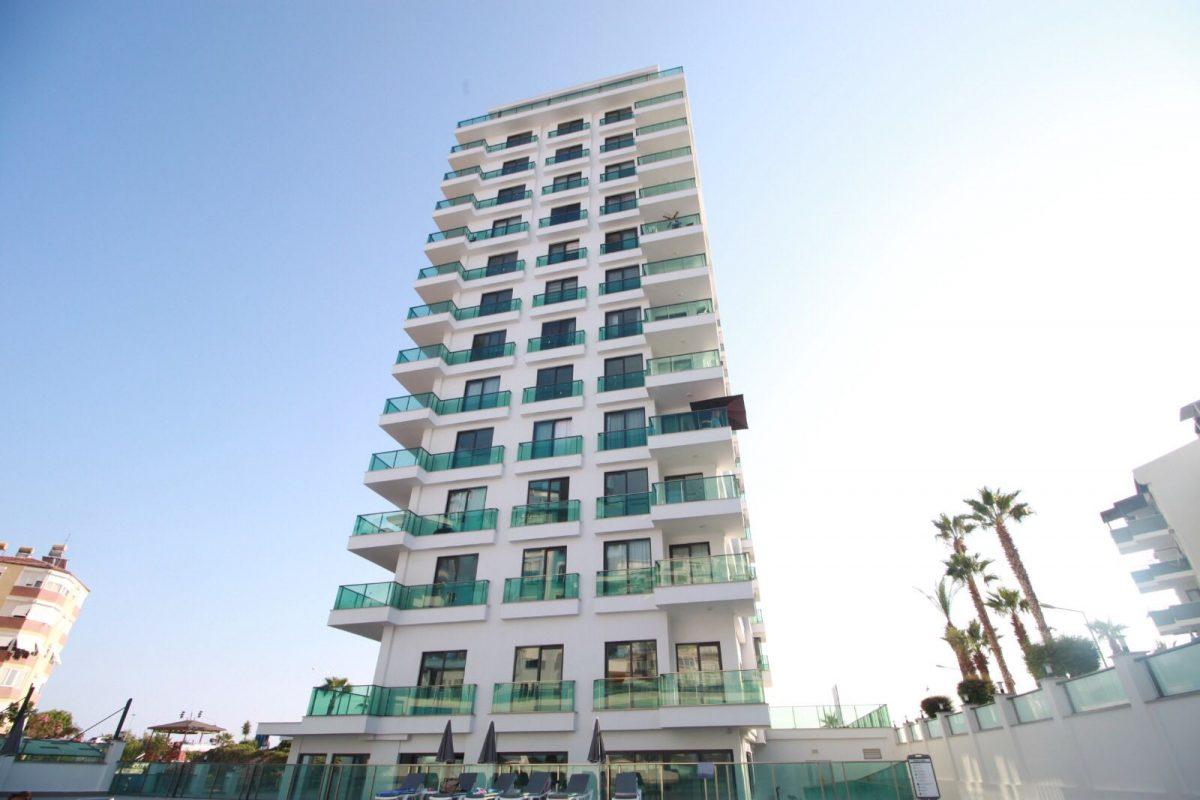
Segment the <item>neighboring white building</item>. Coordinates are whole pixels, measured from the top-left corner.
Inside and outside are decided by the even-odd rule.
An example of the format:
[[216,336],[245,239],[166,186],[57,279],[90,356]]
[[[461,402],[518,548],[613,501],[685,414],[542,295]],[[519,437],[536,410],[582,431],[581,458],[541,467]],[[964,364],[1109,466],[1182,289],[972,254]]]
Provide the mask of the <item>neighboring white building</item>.
[[[1174,591],[1176,601],[1167,608],[1149,612],[1161,634],[1200,634],[1200,586],[1196,569],[1200,562],[1200,442],[1199,438],[1133,471],[1137,494],[1119,501],[1101,514],[1102,520],[1110,525],[1112,537],[1121,553],[1152,552],[1153,562],[1131,574],[1141,592]],[[1180,410],[1180,420],[1191,422],[1200,438],[1200,405],[1200,400]]]
[[372,685],[314,691],[302,722],[260,724],[259,733],[294,737],[293,761],[394,764],[433,758],[447,717],[452,719],[456,748],[473,762],[493,721],[502,758],[535,762],[584,763],[596,718],[611,756],[652,761],[742,761],[769,724],[762,623],[735,431],[746,426],[741,398],[730,393],[683,71],[649,68],[522,101],[459,123],[425,252],[430,266],[414,271],[422,305],[408,310],[405,329],[417,346],[401,351],[392,371],[406,395],[388,400],[379,424],[402,449],[374,454],[364,482],[396,509],[359,516],[348,548],[392,575],[337,589],[329,625],[381,643]]

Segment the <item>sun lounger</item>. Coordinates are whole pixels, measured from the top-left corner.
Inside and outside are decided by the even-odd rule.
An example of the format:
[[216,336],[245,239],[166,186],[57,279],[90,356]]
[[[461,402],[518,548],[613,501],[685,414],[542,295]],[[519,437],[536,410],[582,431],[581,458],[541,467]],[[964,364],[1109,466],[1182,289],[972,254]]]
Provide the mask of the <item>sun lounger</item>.
[[374,800],[421,800],[428,792],[425,783],[427,776],[422,773],[409,773],[396,789],[383,791],[374,795]]
[[577,773],[571,775],[563,789],[549,793],[548,800],[592,800],[592,776],[587,773]]
[[497,774],[487,792],[487,795],[492,797],[501,796],[511,792],[516,778],[516,773],[507,773]]
[[613,781],[612,793],[611,796],[612,800],[641,800],[642,796],[637,773],[629,772],[616,775]]
[[521,789],[513,789],[499,796],[508,800],[514,800],[518,798],[525,800],[546,800],[550,789],[551,781],[551,774],[543,772],[532,772],[526,785]]
[[478,785],[481,773],[467,772],[461,774],[455,779],[449,779],[440,791],[428,795],[426,800],[456,800],[460,798],[472,798],[485,796],[486,792]]

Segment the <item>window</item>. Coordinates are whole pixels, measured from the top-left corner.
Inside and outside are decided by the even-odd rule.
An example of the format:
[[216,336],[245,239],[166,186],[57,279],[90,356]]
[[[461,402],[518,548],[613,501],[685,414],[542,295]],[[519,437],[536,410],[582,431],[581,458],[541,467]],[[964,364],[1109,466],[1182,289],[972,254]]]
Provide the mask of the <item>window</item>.
[[558,191],[582,185],[582,172],[574,172],[554,177],[552,186],[555,191]]
[[569,477],[534,480],[529,481],[527,492],[527,504],[561,503],[569,499]]
[[547,281],[545,285],[545,301],[547,304],[576,299],[578,284],[578,277],[571,277],[558,280]]
[[491,229],[492,236],[506,235],[505,234],[518,232],[522,220],[520,215],[494,220]]
[[462,431],[456,434],[455,446],[452,458],[452,467],[457,468],[474,466],[486,464],[490,462],[494,428],[486,428]]
[[490,408],[500,390],[500,376],[494,376],[481,379],[468,380],[465,385],[462,407],[462,411],[478,410],[484,408]]
[[556,149],[553,163],[556,163],[583,157],[583,144],[576,144]]
[[602,208],[602,213],[613,213],[630,209],[637,207],[635,192],[625,192],[606,196],[604,204]]
[[515,250],[511,252],[489,256],[484,273],[486,276],[490,276],[509,273],[515,271],[517,267],[518,254]]
[[574,344],[576,329],[576,323],[575,318],[560,320],[542,322],[541,335],[541,348],[546,349],[567,346]]
[[463,684],[465,673],[465,662],[467,651],[463,650],[448,651],[424,652],[422,656],[418,681],[418,686],[459,686]]
[[486,498],[486,487],[472,487],[463,489],[455,489],[448,492],[445,510],[446,514],[455,514],[470,511],[482,510],[485,506]]
[[470,350],[471,360],[478,360],[497,357],[504,355],[506,340],[506,331],[501,330],[484,333],[475,334],[472,339],[472,344]]
[[478,558],[478,554],[464,554],[466,555],[444,556],[438,557],[435,568],[434,584],[449,583],[472,582],[476,581],[476,574]]
[[544,420],[536,421],[533,427],[533,458],[546,457],[553,455],[554,444],[552,440],[570,436],[571,424],[571,419]]
[[718,672],[722,670],[722,664],[720,646],[719,642],[707,642],[703,643],[676,644],[676,672]]
[[562,678],[563,645],[544,645],[520,647],[515,648],[515,655],[513,671],[513,682],[520,683],[560,682]]
[[506,147],[514,147],[530,143],[533,141],[533,137],[532,130],[515,134],[510,134],[505,141]]
[[705,499],[704,473],[686,473],[688,474],[669,475],[664,478],[664,488],[667,503],[680,502],[691,502]]
[[647,569],[652,568],[651,547],[651,539],[646,539],[629,540],[606,542],[604,549],[604,567],[606,571],[617,571]]
[[649,489],[648,469],[640,469],[606,472],[604,476],[604,493],[606,497],[619,495],[648,493]]
[[502,174],[509,174],[521,171],[528,168],[530,163],[528,157],[509,160],[504,162],[501,169]]
[[558,366],[542,368],[537,371],[535,397],[538,401],[572,396],[573,388],[573,365],[562,365]]
[[612,164],[610,164],[602,175],[602,180],[613,180],[630,176],[635,174],[635,167],[633,161],[625,161]]
[[603,383],[605,390],[612,390],[643,386],[644,368],[641,353],[604,359],[604,379]]
[[584,120],[581,118],[575,120],[559,123],[555,131],[556,135],[562,135],[568,133],[580,131],[584,129]]
[[549,578],[566,574],[566,566],[567,550],[565,546],[558,547],[534,548],[524,550],[523,555],[521,576],[528,578]]
[[14,667],[4,668],[4,671],[0,675],[0,686],[9,687],[15,686],[21,674],[22,670]]
[[611,642],[605,644],[605,677],[610,679],[645,678],[658,677],[656,646],[656,640],[639,640],[641,641]]
[[570,240],[551,244],[548,249],[548,259],[549,263],[556,263],[562,261],[570,260],[579,249],[579,240]]
[[614,252],[636,248],[638,244],[637,232],[636,228],[625,229],[625,230],[610,232],[605,235],[604,248],[606,252]]
[[632,132],[628,132],[620,134],[606,137],[605,141],[602,147],[602,151],[606,152],[634,145],[634,136]]
[[488,292],[482,294],[479,306],[479,315],[481,316],[504,312],[510,310],[513,293],[513,289],[507,289]]
[[571,221],[579,220],[581,217],[581,203],[574,203],[552,208],[549,219],[549,225],[559,224]]
[[640,287],[640,271],[638,265],[629,265],[606,270],[605,292],[621,291]]
[[606,412],[604,417],[605,449],[612,449],[628,447],[642,446],[646,444],[646,425],[645,408],[635,408],[611,412]]
[[605,312],[605,339],[636,335],[642,332],[640,326],[642,313],[640,308],[623,309]]
[[610,124],[632,118],[633,112],[631,107],[625,107],[607,111],[601,120],[602,124]]
[[673,585],[686,585],[711,583],[713,565],[710,559],[710,548],[707,542],[672,544],[669,549],[669,560],[666,571],[663,577]]
[[504,204],[517,201],[524,199],[526,188],[525,184],[520,184],[498,190],[496,205]]

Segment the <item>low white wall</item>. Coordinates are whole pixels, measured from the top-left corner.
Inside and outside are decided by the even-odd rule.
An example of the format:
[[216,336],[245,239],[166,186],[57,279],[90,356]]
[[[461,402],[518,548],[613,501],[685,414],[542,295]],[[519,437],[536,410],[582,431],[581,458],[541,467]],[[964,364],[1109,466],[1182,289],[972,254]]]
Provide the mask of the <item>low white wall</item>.
[[1048,719],[1020,724],[1008,696],[996,698],[1003,727],[981,731],[973,711],[966,711],[967,733],[950,736],[943,716],[943,736],[931,739],[927,721],[917,723],[925,741],[896,742],[891,750],[901,758],[920,752],[931,755],[943,797],[947,800],[1124,800],[1135,798],[1180,800],[1200,798],[1200,692],[1160,698],[1146,669],[1134,653],[1115,657],[1115,668],[1129,703],[1105,709],[1075,713],[1061,680],[1043,681],[1053,715]]
[[108,746],[105,761],[101,763],[80,763],[45,761],[18,761],[10,756],[0,757],[0,793],[9,794],[22,791],[39,792],[77,792],[83,794],[107,795],[124,747],[123,741]]
[[862,761],[867,759],[869,754],[863,751],[878,749],[883,760],[902,760],[903,756],[897,754],[897,747],[893,730],[889,728],[861,729],[779,729],[773,728],[766,731],[766,743],[754,746],[754,761],[760,763],[794,763],[814,761]]

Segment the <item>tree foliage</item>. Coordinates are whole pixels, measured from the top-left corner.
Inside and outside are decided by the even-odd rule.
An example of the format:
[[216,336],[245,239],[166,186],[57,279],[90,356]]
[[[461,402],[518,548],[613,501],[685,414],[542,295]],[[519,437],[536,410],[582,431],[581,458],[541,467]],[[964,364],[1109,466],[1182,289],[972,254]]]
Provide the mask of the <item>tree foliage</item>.
[[957,687],[958,696],[964,704],[976,706],[985,705],[993,701],[995,694],[995,686],[991,681],[978,678],[969,678],[960,682]]
[[25,730],[25,737],[31,739],[55,739],[68,738],[77,734],[81,731],[75,724],[71,713],[61,709],[50,709],[46,711],[32,713],[27,720]]
[[1047,677],[1075,677],[1096,671],[1099,666],[1099,653],[1094,643],[1084,637],[1070,636],[1059,636],[1047,642],[1030,644],[1025,660],[1030,673],[1038,678]]
[[949,697],[939,695],[924,698],[920,704],[922,711],[927,717],[932,718],[936,715],[942,713],[951,713],[953,710],[953,703]]

